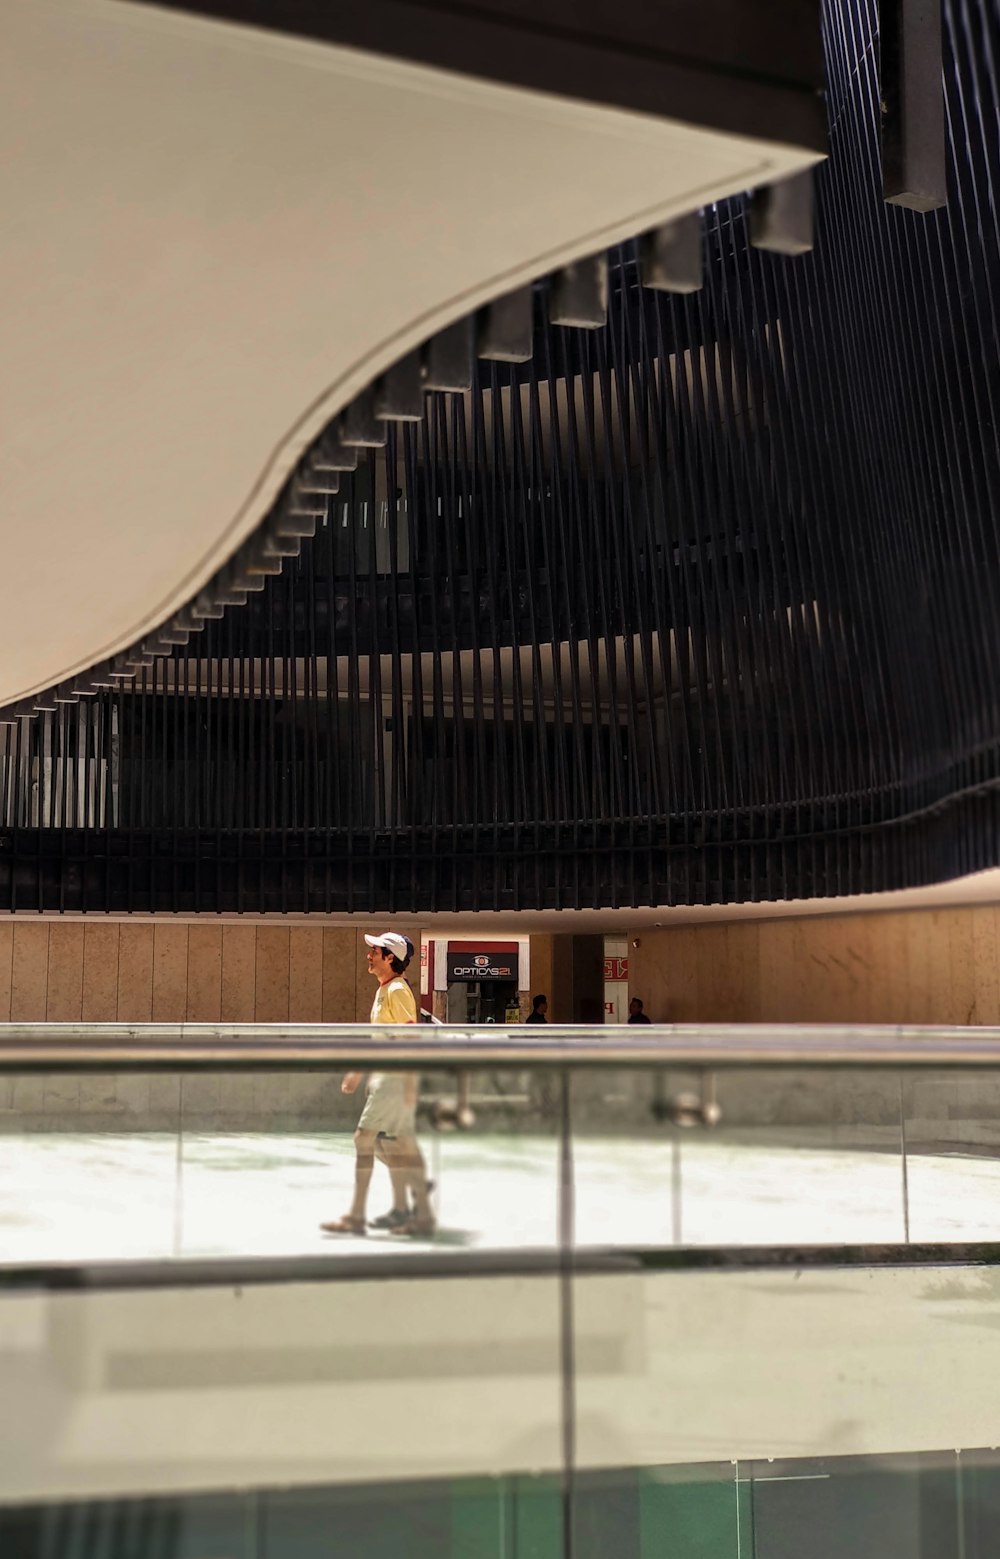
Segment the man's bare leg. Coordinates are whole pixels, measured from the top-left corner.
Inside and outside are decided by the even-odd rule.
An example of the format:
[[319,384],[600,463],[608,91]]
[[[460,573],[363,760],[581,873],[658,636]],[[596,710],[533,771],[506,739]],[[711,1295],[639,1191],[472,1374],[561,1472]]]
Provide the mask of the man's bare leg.
[[393,1213],[409,1214],[407,1195],[408,1180],[395,1156],[390,1150],[396,1144],[380,1136],[376,1139],[375,1155],[387,1169],[391,1180],[393,1197]]
[[354,1134],[354,1142],[356,1155],[354,1193],[349,1213],[338,1219],[322,1223],[320,1227],[326,1232],[344,1234],[365,1234],[367,1197],[374,1165],[376,1133],[358,1128]]
[[358,1127],[353,1135],[356,1153],[354,1194],[349,1216],[352,1220],[364,1225],[366,1216],[367,1198],[374,1165],[375,1133]]
[[[428,1196],[426,1164],[415,1136],[401,1136],[385,1145],[390,1161],[395,1161],[396,1172],[401,1178],[404,1188],[404,1206],[406,1190],[412,1200],[412,1221],[423,1228],[434,1224],[434,1217]],[[393,1180],[395,1189],[396,1177],[394,1173]]]

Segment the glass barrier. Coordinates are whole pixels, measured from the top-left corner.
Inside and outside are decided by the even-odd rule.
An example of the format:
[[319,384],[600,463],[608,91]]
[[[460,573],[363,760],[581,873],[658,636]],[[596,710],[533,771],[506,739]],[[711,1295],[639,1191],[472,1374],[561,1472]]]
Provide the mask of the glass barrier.
[[573,1075],[571,1109],[577,1234],[580,1244],[647,1245],[797,1245],[901,1241],[906,1239],[905,1185],[901,1147],[900,1078],[891,1071],[867,1070],[863,1076],[842,1070],[736,1069],[710,1074],[641,1068],[598,1069]]
[[975,1066],[904,1068],[885,1065],[654,1066],[639,1060],[565,1068],[520,1054],[518,1064],[440,1065],[429,1052],[418,1071],[372,1073],[365,1057],[356,1065],[354,1092],[343,1091],[351,1060],[235,1067],[218,1062],[152,1069],[136,1063],[130,1060],[95,1071],[0,1070],[0,1141],[6,1173],[0,1179],[0,1263],[366,1253],[377,1256],[417,1249],[446,1253],[555,1248],[563,1239],[579,1248],[856,1245],[994,1240],[1000,1236],[1000,1070]]
[[860,1061],[827,1048],[797,1065],[781,1042],[762,1064],[737,1053],[708,1066],[666,1034],[628,1051],[571,1033],[543,1046],[451,1034],[405,1061],[354,1032],[331,1050],[329,1032],[294,1041],[262,1032],[171,1047],[158,1030],[137,1058],[137,1033],[87,1066],[0,1051],[0,1392],[17,1410],[0,1416],[0,1554],[79,1559],[309,1559],[330,1554],[468,1559],[856,1559],[987,1559],[1000,1550],[1000,1476],[993,1383],[1000,1371],[1000,1035],[968,1041],[961,1061],[892,1065],[885,1051],[925,1044],[885,1030]]
[[[992,1451],[962,1451],[932,1455],[745,1461],[588,1474],[578,1481],[572,1542],[576,1559],[825,1559],[993,1559],[1000,1509],[1000,1457]],[[564,1552],[558,1479],[512,1475],[493,1479],[443,1480],[346,1488],[333,1486],[0,1507],[1,1551],[19,1556],[162,1556],[177,1559],[326,1559],[352,1555],[381,1559],[552,1559]]]
[[[551,1072],[507,1072],[499,1068],[477,1073],[384,1074],[370,1093],[363,1080],[352,1094],[343,1093],[344,1070],[233,1072],[203,1070],[194,1075],[110,1077],[101,1081],[106,1112],[69,1108],[89,1079],[67,1075],[52,1094],[38,1077],[16,1076],[0,1139],[6,1172],[0,1182],[0,1263],[297,1255],[334,1251],[388,1255],[419,1248],[458,1252],[464,1249],[553,1248],[558,1242],[559,1081]],[[412,1088],[414,1109],[401,1102],[403,1089]]]
[[109,1291],[0,1293],[0,1390],[9,1409],[0,1423],[0,1553],[43,1559],[309,1559],[341,1555],[523,1559],[814,1559],[993,1559],[1000,1539],[1000,1457],[995,1448],[995,1378],[1000,1367],[999,1272],[965,1265],[824,1266],[577,1272],[567,1312],[560,1275],[423,1277],[419,1281],[267,1282]]

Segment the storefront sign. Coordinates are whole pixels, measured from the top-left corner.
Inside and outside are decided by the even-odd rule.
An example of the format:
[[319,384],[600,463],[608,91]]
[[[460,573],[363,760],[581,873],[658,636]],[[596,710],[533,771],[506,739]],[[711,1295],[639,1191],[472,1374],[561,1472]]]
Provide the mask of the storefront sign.
[[617,981],[626,981],[628,977],[628,956],[615,956],[604,959],[604,982]]
[[491,952],[477,953],[464,951],[454,952],[449,949],[447,957],[447,977],[449,983],[485,980],[508,981],[516,984],[518,980],[518,952]]

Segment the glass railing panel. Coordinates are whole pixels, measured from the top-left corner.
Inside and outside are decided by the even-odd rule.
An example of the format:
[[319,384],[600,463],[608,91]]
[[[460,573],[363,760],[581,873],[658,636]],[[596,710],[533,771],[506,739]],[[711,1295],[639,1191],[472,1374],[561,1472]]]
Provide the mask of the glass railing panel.
[[752,1522],[748,1483],[739,1481],[735,1463],[723,1462],[708,1465],[580,1470],[572,1482],[572,1530],[574,1559],[599,1559],[612,1553],[626,1559],[653,1559],[661,1555],[674,1559],[752,1559]]
[[1000,1237],[1000,1072],[970,1068],[959,1070],[934,1069],[904,1074],[901,1079],[904,1116],[910,1240],[916,1242],[996,1240]]
[[[147,1498],[136,1497],[0,1507],[0,1551],[14,1559],[339,1559],[558,1559],[563,1553],[561,1480],[553,1476],[510,1476],[347,1486],[333,1485]],[[598,1553],[591,1541],[576,1550],[580,1559]],[[610,1552],[629,1559],[631,1549],[603,1549],[602,1558]]]
[[[864,1486],[868,1468],[850,1470],[843,1458],[876,1456],[879,1470],[900,1471],[883,1458],[930,1458],[923,1470],[942,1462],[953,1471],[953,1448],[974,1451],[986,1508],[992,1510],[996,1457],[983,1461],[995,1436],[994,1372],[1000,1368],[1000,1331],[993,1322],[1000,1305],[1000,1272],[994,1267],[923,1262],[907,1266],[894,1253],[885,1261],[850,1266],[835,1252],[818,1266],[805,1254],[783,1266],[741,1267],[730,1254],[690,1253],[688,1270],[656,1270],[655,1254],[618,1273],[578,1274],[573,1283],[577,1475],[608,1468],[679,1468],[696,1463],[753,1462],[753,1477],[774,1481],[776,1493],[760,1495],[777,1511],[781,1479],[831,1477],[829,1466],[781,1466],[833,1458]],[[941,1508],[930,1474],[917,1505]],[[807,1544],[774,1550],[778,1556],[827,1551]],[[777,1527],[794,1527],[791,1504],[784,1504]],[[754,1534],[767,1508],[754,1502]],[[754,1559],[764,1559],[769,1551],[757,1540]],[[906,1552],[922,1556],[941,1550],[917,1548]],[[884,1551],[864,1544],[852,1553]]]
[[[0,1262],[303,1255],[342,1252],[378,1256],[429,1248],[458,1255],[464,1250],[552,1249],[558,1241],[560,1081],[550,1070],[426,1070],[418,1074],[386,1073],[393,1097],[404,1084],[411,1089],[415,1115],[374,1115],[368,1141],[356,1145],[355,1132],[370,1110],[367,1078],[345,1095],[341,1069],[203,1070],[178,1074],[59,1075],[44,1111],[43,1077],[13,1078],[15,1106],[4,1114],[4,1175],[0,1184]],[[365,1201],[356,1201],[358,1152],[372,1159]],[[84,1113],[76,1105],[84,1089],[92,1093],[95,1105]]]
[[987,1449],[910,1455],[832,1456],[635,1468],[581,1474],[574,1482],[571,1545],[563,1547],[561,1482],[558,1478],[517,1476],[275,1489],[268,1486],[241,1492],[49,1502],[44,1505],[0,1507],[0,1544],[4,1553],[53,1559],[110,1559],[166,1555],[173,1559],[324,1559],[341,1554],[383,1559],[559,1559],[567,1551],[573,1559],[842,1559],[994,1559],[1000,1540],[999,1468],[997,1454]]
[[178,1253],[181,1241],[179,1190],[180,1180],[181,1078],[131,1071],[116,1074],[8,1074],[8,1103],[0,1112],[0,1263],[166,1258]]
[[[54,1504],[101,1507],[102,1521],[124,1502],[184,1501],[173,1512],[200,1559],[242,1552],[227,1540],[226,1521],[258,1520],[257,1505],[226,1506],[219,1490],[273,1490],[263,1538],[248,1554],[307,1554],[307,1534],[327,1535],[322,1554],[387,1552],[410,1524],[413,1538],[398,1550],[419,1559],[452,1551],[441,1534],[520,1531],[524,1553],[545,1554],[553,1533],[558,1547],[565,1400],[559,1279],[553,1270],[517,1275],[426,1275],[396,1282],[357,1275],[338,1281],[333,1260],[323,1281],[224,1281],[180,1283],[69,1292],[0,1288],[0,1398],[19,1407],[0,1424],[0,1507],[38,1510]],[[330,1533],[350,1530],[370,1536],[373,1547],[332,1547]],[[490,1485],[499,1475],[513,1481],[502,1500],[492,1499]],[[173,1559],[187,1548],[163,1546]]]
[[[546,1072],[523,1074],[496,1069],[488,1072],[399,1074],[399,1085],[413,1088],[416,1118],[398,1121],[383,1110],[381,1089],[370,1095],[363,1081],[350,1096],[341,1092],[342,1073],[265,1074],[253,1082],[257,1114],[249,1129],[224,1130],[226,1114],[200,1120],[186,1108],[183,1138],[183,1255],[288,1254],[338,1250],[384,1256],[418,1249],[448,1251],[554,1247],[558,1233],[558,1121],[551,1102],[554,1081]],[[227,1089],[226,1077],[184,1079],[185,1101],[194,1083]],[[363,1170],[372,1155],[367,1190],[358,1183],[359,1155]],[[371,1133],[374,1141],[356,1142],[357,1129]]]
[[552,1250],[559,1241],[561,1079],[550,1069],[516,1071],[496,1068],[465,1073],[423,1074],[421,1085],[423,1138],[435,1191],[432,1199],[437,1221],[435,1248]]
[[[998,1465],[996,1453],[984,1451],[941,1452],[910,1455],[824,1456],[626,1469],[616,1474],[593,1473],[577,1479],[573,1555],[590,1559],[610,1528],[619,1537],[614,1553],[633,1559],[804,1559],[858,1559],[859,1554],[894,1559],[982,1559],[995,1553],[1000,1534],[996,1496]],[[597,1502],[603,1492],[609,1500],[603,1511]]]
[[932,1554],[942,1559],[959,1559],[962,1523],[955,1453],[943,1452],[913,1456],[823,1457],[753,1463],[748,1466],[755,1546],[762,1559],[794,1559],[806,1551],[820,1559],[849,1559],[860,1554],[878,1554],[883,1559],[921,1559]]
[[905,1209],[899,1109],[900,1077],[888,1070],[738,1068],[703,1072],[609,1066],[575,1073],[571,1084],[577,1242],[582,1245],[767,1245],[888,1242],[905,1240]]

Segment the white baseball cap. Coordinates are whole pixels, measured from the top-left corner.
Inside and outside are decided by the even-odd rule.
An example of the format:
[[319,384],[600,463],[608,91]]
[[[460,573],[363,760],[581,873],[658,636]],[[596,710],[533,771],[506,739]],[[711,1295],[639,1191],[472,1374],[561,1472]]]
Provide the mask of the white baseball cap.
[[406,961],[412,954],[412,946],[404,936],[398,933],[390,932],[373,936],[365,934],[364,939],[371,948],[380,948],[389,952],[401,961]]

